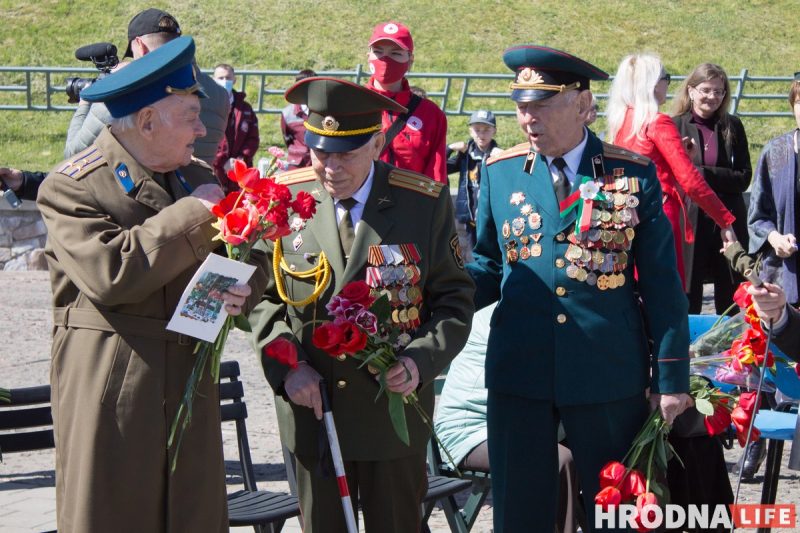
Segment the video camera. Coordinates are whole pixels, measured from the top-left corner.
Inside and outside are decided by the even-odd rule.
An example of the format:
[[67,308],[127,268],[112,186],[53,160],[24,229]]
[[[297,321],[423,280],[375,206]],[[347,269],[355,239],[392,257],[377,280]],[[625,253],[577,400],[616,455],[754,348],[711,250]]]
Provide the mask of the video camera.
[[110,43],[102,42],[83,46],[76,50],[75,56],[78,60],[85,61],[92,61],[94,65],[101,73],[95,78],[86,78],[74,77],[66,79],[66,92],[69,103],[77,103],[80,98],[80,92],[84,89],[105,76],[110,73],[112,69],[118,65],[119,61],[117,54],[117,47]]

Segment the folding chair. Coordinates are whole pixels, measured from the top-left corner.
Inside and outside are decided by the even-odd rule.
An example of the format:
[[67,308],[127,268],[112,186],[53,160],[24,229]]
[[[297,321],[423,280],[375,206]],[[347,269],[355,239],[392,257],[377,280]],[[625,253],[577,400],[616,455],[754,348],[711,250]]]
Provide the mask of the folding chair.
[[236,427],[240,466],[244,488],[228,495],[229,525],[234,526],[253,526],[256,533],[276,533],[280,532],[286,520],[299,515],[300,511],[297,498],[291,495],[258,490],[256,485],[245,421],[247,414],[246,405],[243,399],[243,384],[238,379],[240,372],[238,361],[225,361],[220,365],[220,402],[221,418],[223,422],[234,421]]

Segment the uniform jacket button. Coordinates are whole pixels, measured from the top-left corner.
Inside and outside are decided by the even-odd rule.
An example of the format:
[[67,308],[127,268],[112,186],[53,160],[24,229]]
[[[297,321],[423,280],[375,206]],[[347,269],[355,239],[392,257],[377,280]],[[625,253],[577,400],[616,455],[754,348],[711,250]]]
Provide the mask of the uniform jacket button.
[[565,260],[561,258],[557,258],[555,262],[555,266],[558,268],[563,268],[565,265]]
[[347,359],[347,355],[345,354],[341,354],[336,357],[338,361],[344,361]]
[[556,240],[560,242],[563,242],[566,238],[565,234],[563,232],[556,234]]
[[[566,290],[564,287],[560,286],[558,287],[557,287],[555,291],[557,295],[561,297],[565,296],[566,292]],[[560,315],[558,316],[562,316],[564,315]]]
[[208,252],[205,246],[200,246],[197,251],[200,256],[204,256],[203,257],[208,255]]
[[347,382],[344,380],[338,380],[337,382],[337,386],[339,389],[343,389],[347,386]]
[[557,322],[560,324],[564,324],[567,320],[567,318],[565,314],[558,314],[556,318]]

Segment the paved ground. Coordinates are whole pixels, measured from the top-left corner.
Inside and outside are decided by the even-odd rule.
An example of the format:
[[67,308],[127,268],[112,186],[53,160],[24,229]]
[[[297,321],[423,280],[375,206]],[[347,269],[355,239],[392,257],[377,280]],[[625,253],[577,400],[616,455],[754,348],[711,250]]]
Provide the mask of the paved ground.
[[[46,272],[0,272],[0,319],[4,339],[0,344],[0,385],[12,388],[42,384],[48,381],[51,318],[49,281]],[[0,533],[37,532],[55,529],[54,456],[51,450],[29,453],[7,454],[0,466]],[[242,367],[245,396],[248,406],[248,431],[259,487],[267,490],[288,492],[272,398],[255,357],[251,353],[242,336],[237,333],[229,340],[225,359],[237,359]],[[779,486],[779,503],[800,503],[800,477],[798,473],[783,469]],[[234,467],[236,454],[236,431],[232,426],[223,428],[226,458],[230,458],[229,466]],[[491,527],[492,506],[488,500],[473,531],[480,533],[488,532]],[[742,487],[740,499],[742,503],[757,503],[760,499],[760,484],[749,484]],[[442,513],[437,510],[430,523],[434,532],[450,531]],[[235,468],[229,468],[229,489],[236,490],[238,481]],[[300,532],[296,519],[288,524],[284,531]],[[738,456],[738,449],[726,454],[730,466]],[[251,528],[234,528],[234,531],[251,531]],[[788,456],[788,445],[783,464]]]

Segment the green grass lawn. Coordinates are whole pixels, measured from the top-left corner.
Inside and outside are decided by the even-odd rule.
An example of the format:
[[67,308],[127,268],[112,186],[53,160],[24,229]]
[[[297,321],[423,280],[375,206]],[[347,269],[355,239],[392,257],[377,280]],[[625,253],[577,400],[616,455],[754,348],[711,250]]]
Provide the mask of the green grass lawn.
[[[506,72],[500,53],[511,44],[539,43],[571,51],[613,74],[622,56],[635,50],[659,52],[670,73],[685,74],[702,61],[719,62],[732,76],[747,67],[755,75],[789,75],[799,68],[800,42],[792,36],[797,3],[786,0],[741,2],[730,0],[707,3],[665,1],[564,1],[545,2],[526,0],[456,1],[389,0],[382,2],[347,0],[203,1],[172,0],[168,9],[197,41],[199,64],[206,69],[221,61],[242,69],[351,69],[365,61],[365,46],[374,23],[394,19],[411,27],[416,47],[415,72]],[[123,54],[128,20],[141,9],[160,5],[136,0],[131,2],[42,0],[36,3],[0,0],[0,66],[86,66],[73,58],[76,47],[99,41],[114,42]],[[0,112],[0,164],[33,169],[48,169],[60,161],[70,112]],[[793,120],[789,119],[744,120],[754,157],[769,138],[793,128]],[[262,147],[281,143],[277,115],[260,115]],[[523,140],[512,118],[500,118],[498,138],[504,147]],[[451,140],[467,138],[466,117],[451,117]],[[771,103],[771,109],[789,110],[784,101]],[[0,76],[0,85],[19,82]],[[511,101],[494,104],[512,110]],[[431,81],[430,91],[441,88]],[[602,132],[602,119],[594,129]]]

